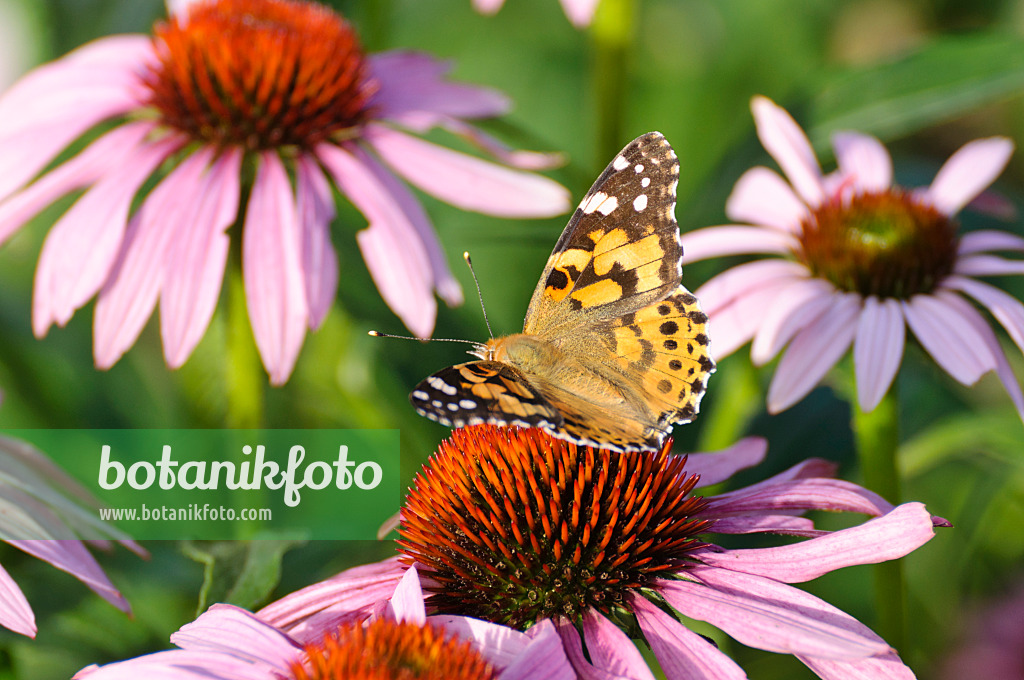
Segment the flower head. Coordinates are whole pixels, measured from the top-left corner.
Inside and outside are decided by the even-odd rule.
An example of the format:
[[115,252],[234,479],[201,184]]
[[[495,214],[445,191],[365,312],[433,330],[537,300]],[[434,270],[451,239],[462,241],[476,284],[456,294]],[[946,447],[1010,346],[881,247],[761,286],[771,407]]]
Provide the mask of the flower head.
[[[570,680],[575,677],[559,647],[554,629],[549,627],[544,635],[494,635],[488,627],[453,621],[451,628],[426,620],[423,597],[415,568],[408,570],[400,578],[390,580],[392,596],[379,602],[375,612],[307,631],[305,641],[288,634],[254,614],[230,605],[216,605],[170,637],[179,648],[100,667],[91,666],[77,673],[75,679],[108,680],[158,676],[200,680],[334,680],[352,678],[386,680],[526,680],[535,677]],[[478,636],[466,635],[467,626],[475,628]],[[537,667],[546,669],[546,675],[535,675]]]
[[784,410],[804,397],[852,345],[859,406],[870,412],[886,394],[900,366],[908,325],[919,342],[943,369],[962,384],[972,384],[984,374],[995,370],[1024,418],[1024,396],[989,323],[968,298],[988,309],[1024,351],[1024,305],[1000,289],[971,277],[1024,273],[1024,263],[984,253],[995,250],[1024,251],[1024,238],[995,230],[960,234],[955,215],[993,181],[1008,161],[1014,145],[1003,137],[969,142],[947,161],[929,187],[909,190],[892,184],[892,160],[879,141],[861,133],[841,132],[832,138],[839,168],[823,176],[806,135],[784,109],[759,96],[752,106],[760,140],[785,172],[786,180],[768,168],[755,167],[740,177],[726,206],[727,216],[744,224],[699,229],[682,236],[686,263],[723,255],[761,253],[782,256],[737,266],[715,277],[697,291],[713,324],[714,352],[721,358],[752,339],[751,357],[756,364],[764,364],[786,348],[769,388],[768,405],[772,412]]
[[[448,65],[424,54],[399,52],[365,55],[351,25],[326,7],[297,0],[208,0],[177,4],[177,12],[155,27],[153,36],[104,37],[28,74],[0,99],[0,244],[49,203],[74,190],[86,191],[49,231],[40,256],[35,283],[32,324],[37,335],[68,321],[76,309],[97,295],[94,329],[95,363],[109,368],[132,346],[159,300],[164,355],[171,368],[183,365],[205,332],[216,305],[233,238],[237,238],[249,317],[258,349],[273,384],[288,380],[308,328],[317,328],[329,310],[339,284],[339,264],[329,233],[335,210],[332,184],[365,215],[370,225],[355,238],[383,299],[418,337],[431,334],[436,313],[435,293],[451,305],[461,302],[461,292],[423,208],[394,172],[452,205],[493,215],[530,217],[555,215],[568,209],[568,192],[548,179],[439,147],[409,134],[440,126],[462,136],[507,164],[533,170],[551,165],[549,155],[511,151],[465,121],[504,113],[510,104],[501,93],[447,81]],[[117,123],[76,156],[39,175],[67,145],[105,120]]]
[[[402,564],[415,566],[427,592],[428,621],[472,616],[529,631],[554,623],[572,663],[582,677],[595,677],[598,669],[629,678],[654,677],[623,629],[640,630],[669,678],[744,678],[736,663],[681,622],[676,613],[711,623],[744,644],[797,657],[823,678],[912,676],[884,640],[845,613],[787,584],[807,581],[844,566],[880,562],[901,557],[929,540],[942,520],[931,517],[919,502],[895,507],[860,486],[829,478],[834,466],[813,459],[753,486],[701,499],[691,493],[701,485],[714,484],[759,461],[767,450],[762,440],[744,440],[726,452],[675,457],[667,451],[615,454],[558,440],[538,430],[479,426],[455,431],[419,475],[402,511],[401,558],[340,575],[309,594],[273,605],[259,614],[290,631],[371,611],[386,580],[396,578]],[[724,549],[710,541],[710,534],[775,533],[807,538],[800,542],[770,548]],[[861,512],[875,519],[834,533],[820,530],[802,514],[809,510]]]

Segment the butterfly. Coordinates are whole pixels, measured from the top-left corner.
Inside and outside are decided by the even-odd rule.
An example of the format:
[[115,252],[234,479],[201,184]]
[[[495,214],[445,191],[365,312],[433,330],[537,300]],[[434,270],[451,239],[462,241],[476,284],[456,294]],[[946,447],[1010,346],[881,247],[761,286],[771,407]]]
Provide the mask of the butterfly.
[[611,161],[582,200],[553,249],[529,303],[522,333],[491,339],[469,352],[480,359],[445,368],[424,379],[412,392],[409,399],[419,414],[453,428],[485,423],[541,428],[557,438],[616,451],[658,450],[674,424],[689,422],[695,417],[709,376],[716,368],[708,353],[707,319],[695,297],[680,284],[682,250],[674,214],[679,167],[675,153],[663,135],[652,131],[633,140]]

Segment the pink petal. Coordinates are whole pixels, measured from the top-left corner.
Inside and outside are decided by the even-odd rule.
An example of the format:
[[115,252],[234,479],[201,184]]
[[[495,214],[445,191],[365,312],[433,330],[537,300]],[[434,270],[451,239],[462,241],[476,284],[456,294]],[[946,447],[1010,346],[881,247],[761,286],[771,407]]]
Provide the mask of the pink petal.
[[41,539],[17,540],[6,540],[11,545],[50,564],[60,570],[70,574],[120,610],[130,613],[131,609],[124,597],[111,583],[94,557],[90,554],[81,541],[75,540],[63,540]]
[[441,118],[439,123],[446,129],[461,137],[505,165],[525,170],[545,170],[561,166],[565,163],[565,156],[561,153],[550,153],[520,150],[513,149],[480,129],[459,119],[451,117]]
[[778,299],[780,291],[786,287],[787,282],[783,280],[768,281],[750,293],[735,300],[729,305],[709,314],[708,334],[710,339],[709,351],[716,361],[730,354],[753,337],[769,311],[774,300]]
[[550,620],[543,620],[529,629],[528,634],[532,639],[526,648],[519,654],[515,660],[504,668],[498,676],[498,680],[576,680],[576,675],[566,656],[561,640]]
[[404,209],[409,207],[407,202],[395,197],[374,166],[367,164],[368,157],[364,154],[354,155],[336,146],[321,145],[318,154],[339,188],[367,218],[370,226],[357,234],[357,240],[368,268],[384,300],[414,334],[420,337],[428,337],[432,331],[436,314],[436,303],[433,297],[434,273],[431,266],[428,243],[421,238],[421,229],[430,227],[417,227],[418,213],[411,215]]
[[998,288],[986,283],[960,276],[949,276],[943,283],[944,286],[964,292],[972,297],[991,312],[994,317],[1002,324],[1011,338],[1020,349],[1024,352],[1024,306],[1017,299]]
[[778,259],[765,259],[746,263],[731,268],[709,280],[694,293],[701,302],[703,310],[710,316],[725,307],[744,297],[757,292],[763,283],[770,282],[776,285],[798,278],[807,278],[807,269],[794,262]]
[[495,14],[502,6],[504,4],[504,0],[472,0],[472,3],[475,10],[481,13],[489,15]]
[[309,326],[314,329],[319,327],[332,305],[338,289],[339,271],[337,254],[331,241],[330,225],[335,216],[335,209],[331,187],[314,159],[308,156],[301,156],[296,160],[297,208],[302,234],[302,252],[304,281],[309,311]]
[[970,142],[959,149],[946,161],[925,193],[925,199],[941,212],[948,215],[953,215],[991,184],[1001,173],[1009,160],[1014,148],[1013,142],[1004,137],[991,137]]
[[614,624],[591,607],[584,616],[582,623],[583,635],[591,662],[603,669],[614,674],[634,680],[654,680],[654,676],[639,651],[629,638]]
[[739,441],[727,449],[711,453],[692,453],[687,456],[686,474],[698,474],[700,478],[697,488],[713,485],[731,478],[737,471],[759,464],[764,458],[767,452],[767,441],[759,437],[748,437]]
[[1011,250],[1024,252],[1024,238],[1015,234],[996,230],[979,230],[963,234],[960,238],[957,254],[961,256],[985,251],[1000,250]]
[[43,245],[36,272],[33,308],[33,330],[38,337],[44,336],[51,323],[65,325],[73,313],[99,290],[108,276],[121,248],[130,208],[136,193],[152,172],[178,146],[174,140],[138,147],[135,154],[89,189],[51,228]]
[[248,312],[258,350],[274,386],[284,384],[289,378],[304,340],[308,321],[302,255],[302,235],[290,182],[283,164],[275,152],[265,152],[260,155],[254,184],[248,202],[242,236],[242,269]]
[[745,226],[722,225],[695,230],[681,235],[680,240],[683,250],[683,264],[686,264],[715,257],[743,254],[786,254],[791,252],[798,246],[792,235],[769,228]]
[[743,644],[768,651],[842,660],[854,660],[888,652],[889,646],[868,628],[847,614],[823,601],[798,589],[763,577],[710,567],[695,567],[684,572],[686,576],[697,581],[658,581],[657,586],[659,591],[671,605],[683,615],[712,624]]
[[175,229],[175,236],[166,255],[165,273],[161,291],[160,320],[165,359],[171,368],[177,368],[185,362],[203,335],[215,308],[227,259],[229,243],[226,229],[236,220],[238,211],[241,152],[237,150],[226,150],[211,164],[198,193],[188,197],[197,213],[194,221],[170,224],[165,228]]
[[300,662],[304,656],[300,647],[288,636],[257,618],[254,614],[229,604],[214,604],[206,612],[171,635],[170,641],[184,650],[214,654],[225,654],[250,663],[266,665],[286,675],[290,674],[292,664]]
[[837,292],[831,284],[823,279],[811,278],[801,278],[780,290],[767,310],[759,325],[751,347],[751,358],[755,366],[760,366],[771,360],[798,332],[824,314],[834,303]]
[[854,189],[859,193],[884,191],[889,188],[892,182],[892,162],[889,154],[880,141],[871,136],[855,132],[838,132],[832,136],[833,147],[835,152],[839,170],[845,181],[852,181]]
[[6,570],[0,567],[0,625],[12,631],[31,638],[35,637],[37,630],[33,612],[25,596]]
[[599,666],[591,664],[584,653],[581,639],[574,625],[566,620],[561,618],[556,624],[558,633],[561,637],[565,652],[577,675],[580,680],[633,680],[604,669]]
[[837,464],[818,458],[811,458],[803,461],[761,482],[729,492],[712,497],[716,502],[720,499],[748,496],[758,490],[771,488],[779,484],[801,479],[828,478],[834,477],[838,469]]
[[0,244],[5,241],[26,222],[43,209],[65,194],[89,185],[124,165],[155,127],[149,123],[130,123],[116,128],[99,138],[76,156],[60,165],[26,188],[0,203]]
[[897,300],[889,298],[880,301],[874,295],[866,299],[858,324],[854,345],[854,361],[859,405],[863,411],[870,412],[876,407],[889,388],[900,366],[905,342],[905,324],[900,304]]
[[574,26],[581,29],[589,26],[593,18],[599,0],[560,0],[566,15]]
[[703,519],[716,519],[722,517],[766,514],[801,513],[808,510],[824,510],[834,512],[855,512],[877,517],[892,510],[893,506],[877,494],[855,484],[841,480],[816,478],[805,478],[748,487],[713,497],[707,507],[698,514]]
[[798,233],[804,220],[808,217],[807,206],[796,196],[788,183],[774,171],[764,167],[758,166],[746,171],[736,183],[726,203],[726,215],[732,220],[773,227],[781,231],[792,233]]
[[903,663],[894,651],[874,657],[852,661],[839,661],[817,658],[805,657],[797,655],[798,659],[824,680],[915,680],[915,676],[912,670]]
[[908,301],[901,302],[906,320],[919,342],[944,370],[962,384],[969,385],[975,383],[982,374],[995,369],[996,360],[980,335],[972,329],[965,318],[948,303],[949,293],[944,296],[941,291],[936,296],[916,295]]
[[977,254],[958,258],[954,268],[955,273],[967,276],[984,276],[1024,274],[1024,261],[1012,260],[992,255]]
[[860,296],[853,294],[836,294],[834,305],[813,322],[804,327],[796,336],[779,363],[769,388],[768,397],[768,409],[770,413],[777,413],[790,407],[809,393],[846,351],[855,336],[861,305]]
[[503,217],[547,217],[564,213],[569,209],[570,194],[564,187],[546,177],[511,169],[439,146],[380,125],[370,125],[365,131],[365,138],[391,168],[422,190],[460,208]]
[[201,149],[184,160],[152,190],[132,219],[126,231],[119,259],[99,295],[95,311],[94,330],[94,353],[96,364],[101,369],[108,369],[133,345],[155,307],[166,269],[164,259],[178,231],[178,225],[193,223],[197,218],[199,202],[182,200],[184,196],[201,196],[204,184],[203,175],[212,157],[212,150]]
[[706,565],[759,576],[788,583],[805,582],[844,567],[865,564],[875,564],[905,556],[930,540],[934,535],[932,519],[922,503],[908,503],[897,507],[888,513],[859,525],[816,538],[780,547],[713,551],[700,551],[699,558]]
[[748,677],[740,667],[714,645],[695,633],[641,596],[634,595],[630,597],[629,608],[636,615],[641,629],[668,680],[739,680]]
[[179,650],[170,650],[147,655],[99,667],[91,666],[83,669],[73,676],[73,680],[138,680],[142,678],[150,680],[266,680],[272,671],[264,664],[252,664],[229,655]]
[[524,653],[531,641],[527,635],[506,626],[464,616],[448,615],[431,615],[426,621],[430,625],[458,638],[472,642],[474,646],[487,661],[499,668],[503,668],[511,664]]
[[390,601],[395,620],[401,622],[406,621],[423,626],[426,621],[425,605],[418,574],[415,566],[411,566],[402,577]]
[[752,101],[751,106],[755,120],[758,136],[764,147],[779,164],[795,190],[809,206],[816,207],[823,201],[822,177],[818,162],[809,141],[801,128],[786,111],[767,98],[757,95]]
[[718,534],[772,534],[798,536],[809,538],[826,535],[828,531],[815,529],[813,521],[807,518],[793,516],[781,514],[768,514],[757,516],[751,514],[740,517],[728,517],[715,520],[713,531]]
[[452,62],[442,61],[424,53],[408,51],[389,51],[368,56],[371,77],[377,81],[379,88],[370,102],[380,117],[416,125],[417,119],[436,122],[437,116],[461,118],[476,118],[498,116],[511,109],[511,102],[504,94],[492,89],[447,81],[445,77],[452,67]]

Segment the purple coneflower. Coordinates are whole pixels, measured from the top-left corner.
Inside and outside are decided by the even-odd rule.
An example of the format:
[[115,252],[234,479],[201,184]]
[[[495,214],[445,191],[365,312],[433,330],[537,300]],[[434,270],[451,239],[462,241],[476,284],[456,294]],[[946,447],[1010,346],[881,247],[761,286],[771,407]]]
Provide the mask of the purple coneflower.
[[975,300],[1002,324],[1015,343],[1024,350],[1024,305],[1002,290],[972,277],[1024,273],[1024,261],[1005,259],[987,251],[1024,251],[1024,237],[989,229],[961,234],[955,215],[1000,175],[1014,147],[1008,139],[997,137],[972,141],[950,157],[928,188],[906,189],[892,184],[892,162],[884,146],[873,137],[853,132],[838,133],[832,138],[839,168],[823,176],[807,137],[788,113],[764,97],[755,97],[752,107],[759,138],[786,175],[786,180],[764,166],[748,170],[737,183],[725,207],[729,218],[746,223],[698,229],[683,236],[684,262],[737,254],[771,254],[780,258],[757,260],[726,270],[695,291],[713,324],[713,351],[719,359],[752,339],[751,360],[760,366],[786,348],[769,387],[768,409],[779,413],[804,397],[852,346],[859,406],[866,412],[875,408],[889,389],[901,363],[907,326],[935,361],[956,380],[968,386],[994,370],[1024,418],[1024,395],[988,321],[967,298]]
[[[570,444],[537,430],[480,426],[456,430],[419,474],[402,510],[401,558],[353,569],[282,600],[257,613],[259,617],[294,634],[372,612],[383,592],[409,564],[416,566],[427,593],[428,620],[444,622],[458,616],[478,618],[523,630],[552,621],[580,678],[654,678],[635,646],[617,624],[635,619],[668,678],[745,678],[737,663],[680,621],[677,614],[708,622],[748,646],[796,656],[822,678],[913,678],[889,644],[849,615],[792,586],[846,566],[898,559],[928,541],[944,520],[933,519],[919,502],[896,507],[855,484],[829,478],[835,466],[814,458],[753,486],[705,499],[691,494],[697,486],[716,483],[762,459],[766,449],[763,440],[743,440],[725,453],[672,456],[667,451],[619,454]],[[708,541],[710,534],[786,534],[808,540],[770,548],[724,549]],[[875,517],[862,524],[834,532],[819,530],[802,514],[809,510],[859,512]]]
[[[440,126],[464,137],[508,164],[536,170],[552,161],[546,155],[512,151],[464,121],[504,113],[510,104],[499,92],[447,81],[450,65],[423,54],[399,51],[365,56],[350,25],[327,7],[295,0],[210,0],[177,4],[179,11],[154,27],[154,36],[130,35],[100,39],[28,74],[0,99],[0,244],[56,198],[77,190],[86,191],[51,229],[42,248],[35,279],[33,329],[40,337],[95,295],[94,351],[97,367],[110,368],[133,344],[159,300],[164,356],[173,369],[185,362],[205,332],[217,302],[231,248],[238,249],[251,327],[263,362],[274,385],[288,380],[307,331],[323,322],[338,289],[339,267],[329,228],[335,213],[334,186],[365,215],[370,225],[355,238],[382,297],[415,335],[431,334],[436,313],[435,293],[451,305],[463,299],[425,211],[399,177],[460,208],[509,217],[551,216],[568,209],[568,192],[551,180],[443,148],[409,134]],[[75,156],[40,174],[72,141],[103,122],[110,128]]]
[[319,629],[304,643],[246,611],[230,605],[216,605],[170,637],[180,649],[160,652],[100,667],[90,666],[77,673],[75,679],[105,680],[168,677],[184,680],[335,680],[349,678],[370,678],[386,680],[576,680],[551,624],[528,635],[482,622],[454,621],[451,629],[426,619],[422,592],[415,569],[409,569],[392,589],[391,599],[380,600],[376,613]]

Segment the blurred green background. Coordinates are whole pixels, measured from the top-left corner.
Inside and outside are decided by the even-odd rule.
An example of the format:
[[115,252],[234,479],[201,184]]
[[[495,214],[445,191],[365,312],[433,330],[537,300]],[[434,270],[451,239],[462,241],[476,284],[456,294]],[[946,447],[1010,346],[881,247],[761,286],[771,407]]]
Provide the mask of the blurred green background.
[[[745,168],[770,161],[755,138],[748,104],[752,95],[765,94],[789,109],[809,132],[828,170],[828,133],[845,127],[876,134],[891,147],[900,184],[926,184],[949,153],[973,138],[1001,133],[1024,145],[1024,3],[1020,0],[942,1],[906,0],[636,0],[634,44],[625,53],[629,85],[621,96],[622,136],[615,149],[646,130],[662,130],[682,160],[677,216],[683,230],[725,222],[724,199]],[[1007,591],[1024,573],[1024,428],[995,377],[986,377],[973,389],[960,388],[915,346],[908,346],[901,382],[905,500],[920,500],[956,525],[905,559],[909,593],[909,636],[901,655],[921,678],[936,677],[943,655],[962,638],[966,612]],[[167,635],[195,616],[203,595],[254,606],[350,566],[390,555],[391,543],[316,543],[297,546],[151,544],[149,561],[119,550],[98,557],[136,611],[131,620],[63,573],[2,544],[0,561],[21,585],[36,613],[39,633],[35,642],[0,630],[0,675],[19,678],[67,678],[81,667],[168,647]],[[180,371],[165,368],[155,322],[112,371],[95,371],[91,356],[92,303],[41,341],[31,336],[30,311],[33,273],[42,238],[66,203],[46,211],[0,250],[0,427],[219,428],[227,421],[224,301],[198,350]],[[455,61],[454,77],[503,90],[516,102],[512,114],[481,126],[518,147],[567,153],[568,165],[550,173],[579,199],[611,156],[598,142],[593,37],[572,28],[555,0],[511,0],[495,18],[476,15],[468,0],[331,2],[356,25],[369,51],[415,47]],[[415,415],[405,397],[412,386],[433,370],[465,359],[458,346],[373,339],[365,331],[405,332],[373,287],[353,238],[365,220],[349,206],[342,206],[333,233],[343,276],[337,303],[320,331],[309,336],[290,382],[263,394],[267,427],[399,427],[407,480],[447,433],[445,429]],[[745,348],[719,363],[697,423],[676,429],[676,451],[719,449],[750,433],[769,438],[769,458],[763,465],[736,478],[732,484],[750,483],[813,455],[837,461],[843,478],[858,481],[842,378],[852,373],[848,365],[796,407],[774,418],[764,414],[763,397],[771,370],[753,371]],[[471,251],[495,333],[517,332],[541,267],[566,220],[512,221],[466,213],[421,195],[467,296],[467,305],[439,312],[435,335],[480,340],[487,336],[460,253]],[[165,9],[159,0],[0,0],[0,78],[9,78],[93,39],[120,32],[146,32]],[[823,577],[805,588],[873,626],[869,569],[859,566]],[[704,628],[755,679],[814,677],[795,659],[746,648]],[[1024,157],[1019,152],[995,189],[1022,206]],[[689,266],[682,280],[691,290],[735,262],[718,260]],[[1021,225],[966,213],[964,229],[991,227],[1022,233]],[[271,565],[283,553],[278,587],[273,569],[244,571],[238,565]],[[1007,278],[998,284],[1024,299],[1024,282]],[[1019,376],[1024,376],[1020,354],[1003,338]]]

